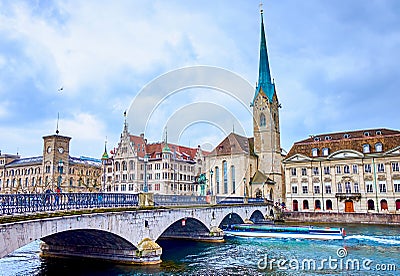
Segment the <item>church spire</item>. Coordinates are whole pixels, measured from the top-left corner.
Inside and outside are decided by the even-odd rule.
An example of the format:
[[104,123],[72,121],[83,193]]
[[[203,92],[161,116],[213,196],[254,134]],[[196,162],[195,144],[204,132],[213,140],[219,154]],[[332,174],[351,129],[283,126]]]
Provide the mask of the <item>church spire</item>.
[[261,35],[260,44],[259,67],[259,72],[258,81],[255,94],[254,96],[253,103],[256,98],[260,92],[262,90],[271,102],[272,102],[273,95],[275,91],[274,83],[271,80],[271,75],[270,71],[268,55],[264,25],[263,16],[263,11],[262,7],[260,11],[261,15]]

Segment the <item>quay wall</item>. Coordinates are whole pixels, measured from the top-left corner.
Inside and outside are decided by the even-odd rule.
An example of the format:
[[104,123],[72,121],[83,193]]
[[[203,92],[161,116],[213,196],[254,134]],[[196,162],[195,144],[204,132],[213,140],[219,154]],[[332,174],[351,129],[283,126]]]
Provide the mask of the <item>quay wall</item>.
[[400,214],[373,213],[343,213],[321,212],[285,212],[285,222],[301,222],[324,223],[354,223],[377,224],[387,224],[400,225]]

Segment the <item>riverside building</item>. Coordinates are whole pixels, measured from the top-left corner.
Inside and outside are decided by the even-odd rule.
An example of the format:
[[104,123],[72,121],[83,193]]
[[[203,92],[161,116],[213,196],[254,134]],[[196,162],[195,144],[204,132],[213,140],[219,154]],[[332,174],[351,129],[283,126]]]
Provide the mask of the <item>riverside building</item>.
[[0,154],[0,193],[6,194],[25,193],[41,193],[47,190],[56,191],[58,186],[64,192],[95,192],[101,190],[101,184],[100,180],[101,174],[101,160],[85,157],[71,157],[69,154],[70,137],[59,135],[57,130],[56,135],[43,136],[43,155],[35,157],[22,158],[18,155],[8,154]]
[[316,212],[322,211],[327,212],[365,212],[396,213],[400,212],[400,131],[388,129],[369,129],[316,135],[294,143],[283,162],[285,173],[287,207],[293,211]]

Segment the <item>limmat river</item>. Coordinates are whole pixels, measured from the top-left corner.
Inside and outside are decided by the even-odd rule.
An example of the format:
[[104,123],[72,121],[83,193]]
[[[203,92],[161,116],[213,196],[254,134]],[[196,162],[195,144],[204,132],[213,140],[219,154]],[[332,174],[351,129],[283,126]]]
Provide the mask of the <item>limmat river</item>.
[[131,266],[102,261],[98,261],[79,258],[73,259],[50,258],[46,259],[39,256],[39,241],[34,242],[16,251],[0,260],[0,275],[69,275],[73,276],[86,275],[102,276],[107,275],[400,275],[400,226],[364,225],[331,225],[345,227],[348,236],[343,240],[336,240],[326,241],[295,239],[245,238],[229,238],[223,243],[210,243],[170,240],[157,242],[163,247],[162,263],[158,265],[146,266]]

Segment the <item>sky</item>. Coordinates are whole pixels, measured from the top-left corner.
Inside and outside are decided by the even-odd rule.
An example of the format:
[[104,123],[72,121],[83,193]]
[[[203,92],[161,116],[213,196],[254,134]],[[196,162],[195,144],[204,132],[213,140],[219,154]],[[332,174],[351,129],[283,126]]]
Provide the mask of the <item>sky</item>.
[[[166,0],[154,1],[126,0],[16,1],[0,0],[0,149],[2,153],[18,154],[24,157],[40,156],[43,152],[43,136],[55,134],[57,123],[60,134],[71,137],[70,155],[101,158],[106,140],[108,150],[117,146],[124,124],[124,111],[130,133],[138,135],[143,132],[149,142],[163,141],[168,131],[168,141],[194,147],[200,145],[207,150],[213,148],[231,131],[252,137],[251,103],[257,78],[260,36],[260,22],[259,1]],[[281,105],[280,114],[281,145],[287,152],[294,143],[311,135],[350,130],[381,128],[399,129],[398,111],[400,79],[400,0],[338,0],[332,1],[264,0],[263,8],[270,66]],[[193,69],[204,68],[204,82],[198,85]],[[233,91],[242,85],[244,90],[237,95]]]

